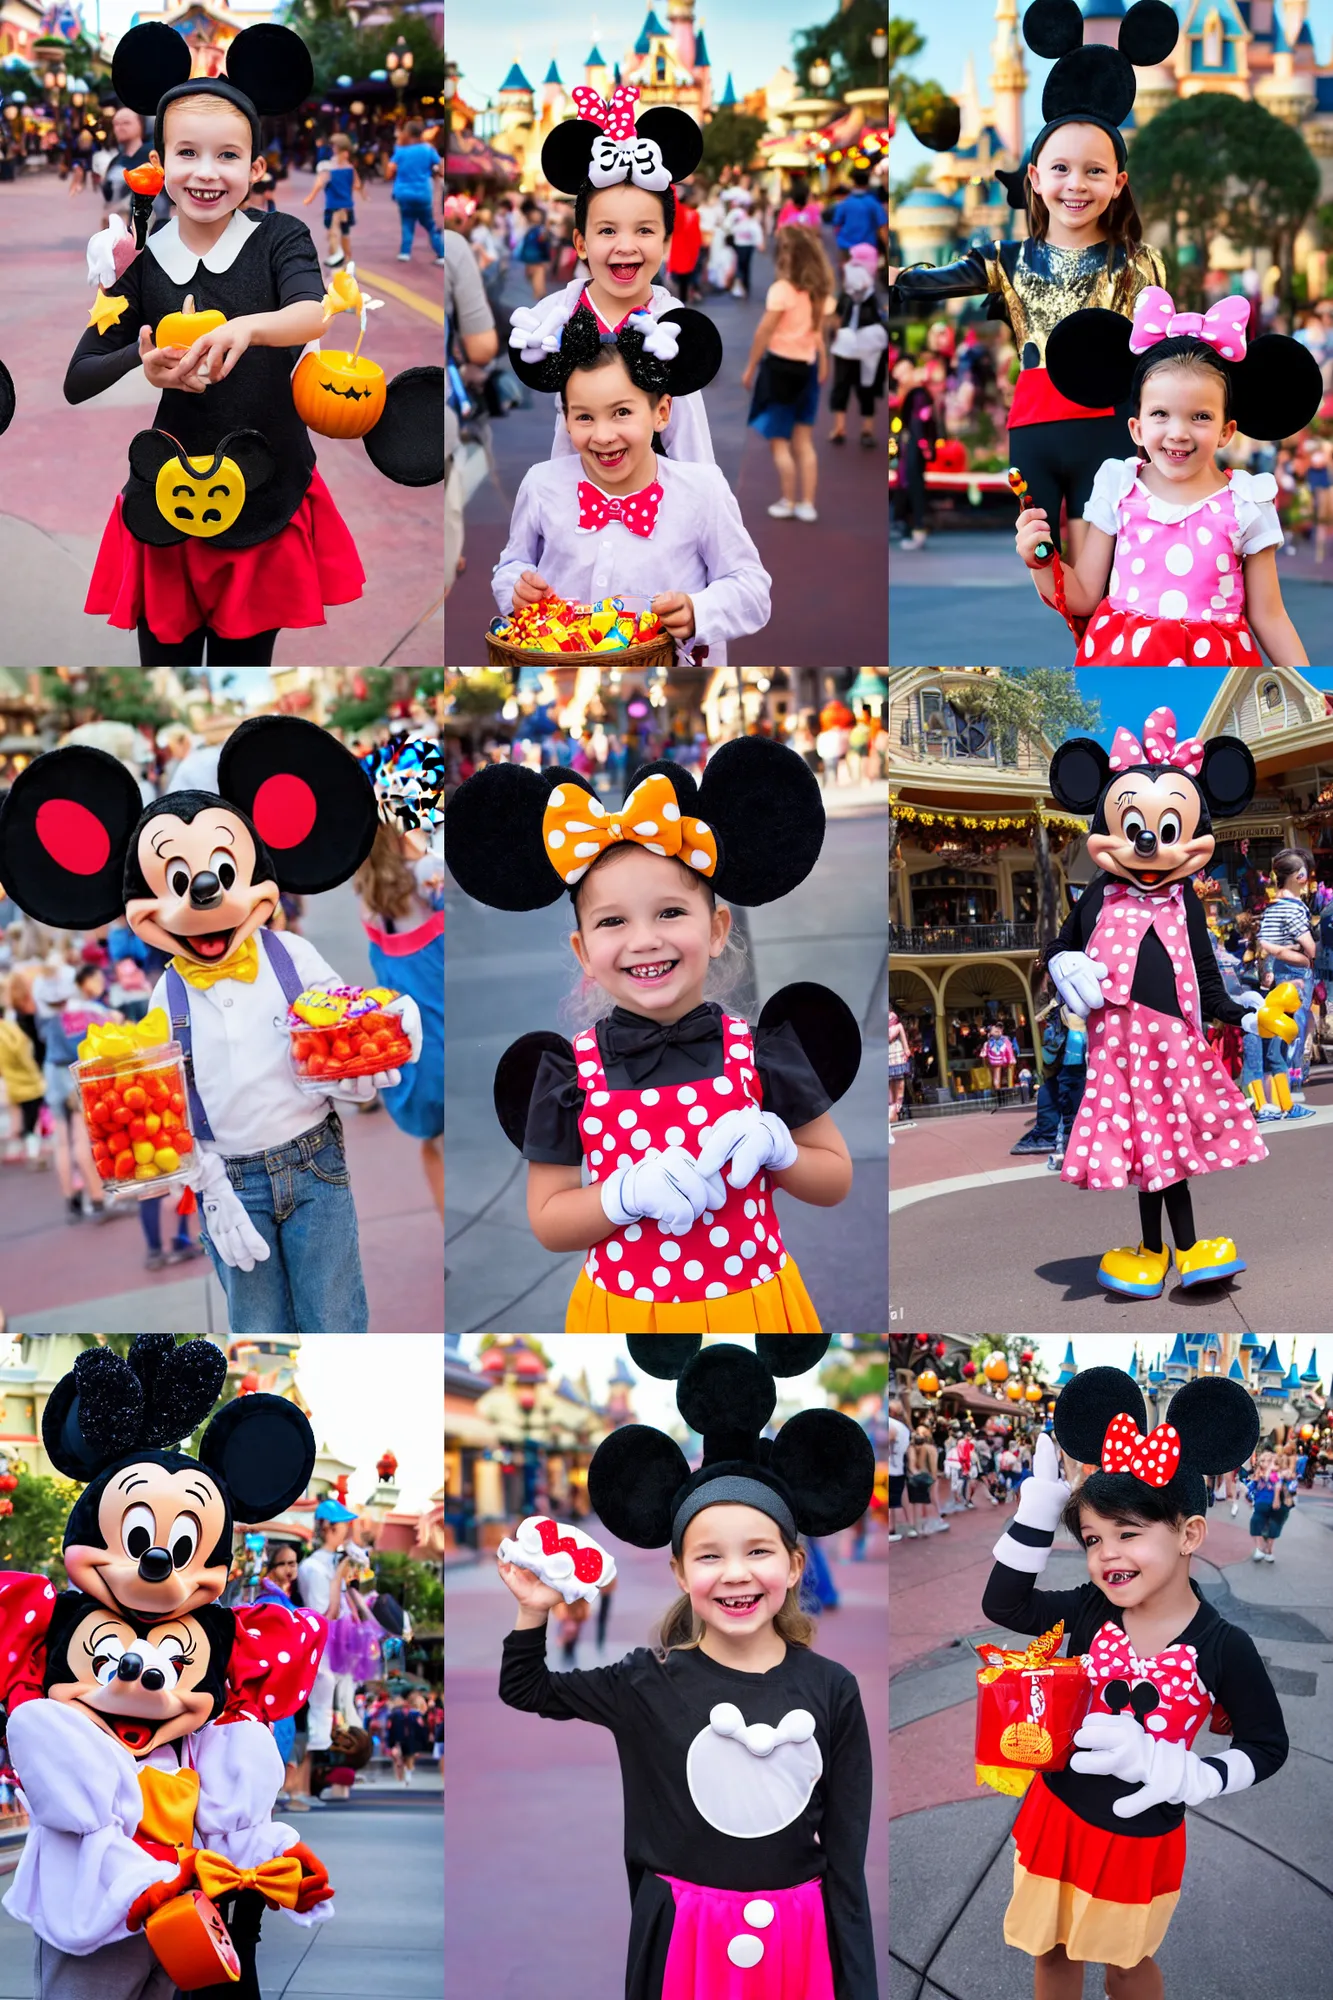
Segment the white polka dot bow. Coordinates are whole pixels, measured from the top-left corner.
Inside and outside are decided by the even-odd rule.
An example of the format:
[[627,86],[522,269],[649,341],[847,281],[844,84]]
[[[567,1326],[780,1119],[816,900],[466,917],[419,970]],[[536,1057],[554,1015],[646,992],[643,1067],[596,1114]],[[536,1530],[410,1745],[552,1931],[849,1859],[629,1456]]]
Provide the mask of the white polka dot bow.
[[551,792],[543,817],[543,839],[547,856],[566,885],[572,888],[604,850],[620,842],[632,842],[658,855],[676,857],[705,877],[713,876],[719,862],[716,838],[705,823],[681,812],[672,783],[663,773],[646,776],[615,813],[609,813],[599,800],[578,786],[558,786]]
[[1244,358],[1251,307],[1245,295],[1232,295],[1216,302],[1206,313],[1177,312],[1171,297],[1162,287],[1148,286],[1137,296],[1128,346],[1138,356],[1170,337],[1190,336],[1206,343],[1227,361],[1238,362]]
[[1151,712],[1144,723],[1142,741],[1121,725],[1116,730],[1108,760],[1111,771],[1126,770],[1139,765],[1169,765],[1197,777],[1203,766],[1204,745],[1197,737],[1179,741],[1175,715],[1167,706],[1160,706]]
[[1181,1448],[1178,1431],[1168,1423],[1160,1424],[1145,1436],[1128,1413],[1121,1413],[1111,1420],[1103,1442],[1101,1469],[1107,1473],[1130,1472],[1142,1482],[1157,1488],[1167,1486],[1180,1464]]

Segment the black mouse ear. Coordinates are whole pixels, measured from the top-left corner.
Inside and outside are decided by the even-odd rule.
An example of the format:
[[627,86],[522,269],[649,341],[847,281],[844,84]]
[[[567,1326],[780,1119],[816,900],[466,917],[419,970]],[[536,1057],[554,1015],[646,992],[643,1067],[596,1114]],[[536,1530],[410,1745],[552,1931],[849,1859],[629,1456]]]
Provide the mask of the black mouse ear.
[[1083,16],[1076,0],[1033,0],[1022,17],[1022,34],[1030,49],[1044,59],[1057,60],[1082,45],[1084,28]]
[[764,1004],[758,1023],[760,1033],[789,1023],[805,1055],[833,1103],[846,1095],[859,1070],[863,1044],[856,1018],[843,998],[816,982],[794,982],[774,993]]
[[413,367],[400,372],[387,384],[384,412],[363,440],[365,450],[378,471],[396,484],[409,487],[423,487],[442,483],[444,476],[444,369],[438,365]]
[[542,174],[551,187],[568,194],[575,194],[587,179],[593,145],[602,129],[590,120],[577,118],[564,121],[553,129],[543,144],[541,155]]
[[1159,1707],[1161,1698],[1158,1689],[1151,1681],[1141,1681],[1134,1686],[1129,1696],[1129,1704],[1141,1724],[1150,1713]]
[[509,354],[510,365],[526,386],[543,393],[557,393],[576,368],[590,366],[597,357],[601,343],[601,330],[595,315],[581,302],[561,327],[558,347],[533,361],[525,360],[521,348],[510,346]]
[[1110,775],[1109,755],[1103,746],[1093,739],[1075,738],[1061,744],[1052,757],[1049,774],[1051,791],[1056,801],[1067,811],[1086,818],[1093,814]]
[[706,314],[682,307],[665,313],[656,322],[657,327],[675,326],[678,334],[675,356],[666,363],[668,374],[667,391],[673,396],[687,394],[703,388],[714,379],[722,364],[723,353],[721,336],[713,320]]
[[1047,78],[1041,98],[1042,118],[1047,124],[1062,120],[1072,122],[1090,115],[1108,126],[1119,126],[1133,108],[1136,85],[1133,66],[1119,50],[1096,44],[1075,48],[1058,61]]
[[817,1408],[801,1412],[783,1424],[767,1458],[767,1467],[782,1479],[792,1494],[797,1528],[808,1536],[824,1536],[854,1525],[868,1509],[874,1489],[876,1453],[861,1425],[839,1412]]
[[190,1436],[211,1412],[226,1381],[227,1363],[223,1350],[207,1340],[197,1339],[178,1346],[172,1334],[138,1335],[129,1349],[128,1364],[142,1383],[146,1415],[139,1443],[150,1448],[169,1449]]
[[261,115],[275,116],[294,110],[313,92],[314,78],[312,59],[306,43],[289,28],[270,22],[247,27],[227,45],[225,57],[225,79],[247,96]]
[[61,929],[84,930],[116,919],[124,908],[123,881],[126,853],[144,806],[137,782],[117,759],[90,746],[77,745],[36,758],[14,781],[0,815],[0,879],[12,900],[35,920]]
[[1118,1715],[1130,1702],[1130,1689],[1128,1681],[1121,1677],[1115,1677],[1107,1681],[1102,1691],[1105,1704],[1112,1713]]
[[1245,1462],[1255,1448],[1260,1432],[1259,1414],[1247,1390],[1238,1382],[1206,1377],[1185,1384],[1172,1399],[1167,1415],[1180,1437],[1183,1455],[1192,1469],[1208,1473],[1232,1471]]
[[547,857],[542,828],[544,812],[558,789],[543,775],[522,766],[499,764],[487,766],[463,782],[446,805],[444,819],[445,866],[466,894],[491,907],[508,910],[529,910],[548,907],[564,894],[564,884]]
[[227,434],[218,442],[217,454],[230,456],[240,469],[248,490],[257,491],[271,480],[276,470],[276,459],[264,435],[254,429],[242,429]]
[[1319,364],[1309,349],[1287,335],[1265,334],[1250,342],[1243,360],[1230,366],[1231,395],[1229,413],[1246,436],[1273,442],[1302,431],[1318,411],[1324,390]]
[[817,862],[824,838],[825,818],[819,783],[803,759],[784,745],[759,737],[743,737],[724,743],[708,763],[699,791],[698,817],[722,837],[722,857],[711,882],[716,893],[731,902],[752,906],[768,903],[788,893],[807,877]]
[[43,1444],[52,1463],[67,1476],[84,1481],[143,1444],[144,1396],[142,1384],[128,1363],[110,1349],[94,1348],[77,1356],[72,1371],[61,1379],[49,1396],[43,1414]]
[[228,1497],[234,1519],[244,1524],[266,1521],[287,1507],[305,1491],[316,1457],[315,1438],[308,1419],[295,1404],[272,1394],[251,1394],[239,1396],[220,1410],[203,1436],[198,1460],[214,1475]]
[[627,1343],[631,1357],[637,1366],[657,1378],[671,1380],[678,1379],[688,1362],[699,1352],[702,1342],[701,1335],[627,1335]]
[[952,151],[958,145],[961,134],[961,109],[956,101],[940,92],[921,89],[913,94],[906,114],[909,128],[919,143],[934,151]]
[[684,1421],[705,1438],[704,1460],[752,1453],[758,1436],[770,1419],[777,1404],[773,1376],[758,1353],[726,1341],[700,1350],[681,1371],[677,1391],[677,1407]]
[[672,786],[682,812],[698,818],[698,788],[692,772],[673,760],[663,758],[639,765],[625,784],[623,798],[627,800],[643,779],[656,775],[665,775]]
[[654,106],[636,118],[636,134],[653,142],[658,148],[673,183],[686,180],[698,167],[703,151],[703,130],[688,113],[672,106]]
[[1179,34],[1179,22],[1175,9],[1163,0],[1135,0],[1121,20],[1117,38],[1117,49],[1137,68],[1150,67],[1165,61],[1175,47]]
[[153,116],[164,93],[190,78],[192,59],[190,49],[180,34],[164,24],[151,22],[132,27],[118,39],[112,61],[112,87],[123,104],[144,116]]
[[1128,347],[1133,324],[1119,313],[1091,307],[1071,314],[1053,329],[1047,343],[1047,370],[1062,395],[1088,408],[1122,403],[1129,393],[1138,359]]
[[128,454],[131,472],[136,478],[152,483],[161,466],[179,455],[180,448],[172,437],[158,430],[146,430],[135,434],[130,443]]
[[[636,1547],[655,1550],[671,1543],[672,1500],[690,1476],[689,1463],[674,1440],[652,1427],[632,1424],[616,1429],[599,1444],[588,1469],[588,1497],[595,1514],[610,1533]],[[644,1336],[648,1339],[673,1339],[677,1336]]]
[[0,436],[7,429],[15,413],[16,405],[16,397],[12,377],[4,363],[0,360]]
[[245,720],[224,743],[219,760],[218,792],[248,816],[274,860],[281,888],[310,895],[330,889],[349,879],[371,851],[379,819],[374,788],[358,760],[327,731],[310,722],[289,716],[262,715]]
[[1014,209],[1024,209],[1026,204],[1026,189],[1030,156],[1026,151],[1017,168],[1011,170],[995,169],[994,177],[1004,188],[1009,206]]
[[1115,1415],[1130,1414],[1140,1432],[1146,1432],[1146,1406],[1140,1389],[1125,1371],[1109,1366],[1100,1366],[1078,1373],[1058,1397],[1053,1420],[1056,1440],[1069,1455],[1083,1464],[1099,1465],[1107,1429]]
[[1221,818],[1231,818],[1243,812],[1253,797],[1257,784],[1257,773],[1253,757],[1246,743],[1232,735],[1209,739],[1205,744],[1203,764],[1197,782],[1208,804],[1211,815]]
[[542,1030],[529,1033],[519,1038],[506,1049],[496,1069],[493,1087],[493,1098],[497,1117],[510,1142],[521,1152],[525,1142],[532,1093],[543,1055],[548,1052],[574,1059],[569,1041],[554,1031]]
[[831,1343],[832,1335],[760,1334],[756,1336],[756,1354],[773,1375],[783,1377],[799,1375],[816,1366],[826,1353]]

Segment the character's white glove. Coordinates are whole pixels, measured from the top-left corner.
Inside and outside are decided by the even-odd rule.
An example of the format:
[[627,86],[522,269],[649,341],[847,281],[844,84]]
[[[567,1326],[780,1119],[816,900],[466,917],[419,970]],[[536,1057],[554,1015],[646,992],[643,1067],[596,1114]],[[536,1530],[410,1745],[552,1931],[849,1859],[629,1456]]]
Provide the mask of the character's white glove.
[[[421,1055],[423,1040],[422,1020],[417,1002],[411,995],[404,993],[381,1009],[384,1014],[399,1016],[411,1046],[407,1063],[415,1063]],[[399,1079],[395,1072],[394,1081]],[[386,1081],[385,1087],[390,1087]]]
[[1063,1003],[1070,1011],[1083,1019],[1105,1003],[1101,984],[1112,976],[1106,966],[1081,951],[1062,951],[1054,954],[1048,962],[1048,971]]
[[[1034,1450],[1031,1476],[1020,1484],[1015,1515],[993,1549],[994,1560],[1032,1575],[1040,1575],[1048,1559],[1055,1532],[1072,1490],[1061,1474],[1061,1463],[1054,1437],[1044,1432],[1039,1436]],[[1016,1537],[1012,1531],[1017,1526],[1041,1538],[1037,1541]]]
[[563,288],[535,304],[514,309],[511,315],[511,329],[508,342],[510,347],[519,349],[525,362],[535,363],[559,351],[563,329],[570,315]]
[[1256,1033],[1258,1026],[1258,1011],[1264,1004],[1264,996],[1252,989],[1244,989],[1236,997],[1239,1003],[1248,1008],[1241,1022],[1242,1033]]
[[709,1129],[698,1152],[699,1171],[706,1176],[717,1173],[730,1159],[732,1169],[725,1177],[735,1189],[747,1186],[763,1168],[783,1169],[795,1163],[799,1152],[786,1125],[776,1114],[762,1111],[753,1104],[724,1112]]
[[270,1248],[252,1222],[229,1180],[224,1159],[217,1153],[199,1151],[189,1177],[189,1184],[195,1189],[207,1233],[222,1261],[229,1266],[248,1272],[259,1262],[269,1260]]
[[726,1198],[720,1174],[705,1177],[694,1157],[679,1145],[660,1151],[653,1150],[627,1167],[617,1169],[600,1187],[601,1204],[608,1219],[619,1228],[643,1217],[659,1221],[668,1235],[684,1235],[703,1212],[720,1210]]
[[136,242],[120,215],[112,213],[106,227],[90,237],[87,246],[87,271],[89,284],[108,290],[117,282],[137,254]]
[[1115,1816],[1129,1819],[1158,1804],[1197,1805],[1220,1794],[1224,1787],[1220,1772],[1179,1743],[1159,1740],[1150,1735],[1133,1714],[1126,1711],[1113,1715],[1096,1714],[1087,1718],[1074,1737],[1077,1753],[1070,1758],[1070,1768],[1084,1774],[1115,1777],[1140,1787],[1133,1795],[1114,1802]]

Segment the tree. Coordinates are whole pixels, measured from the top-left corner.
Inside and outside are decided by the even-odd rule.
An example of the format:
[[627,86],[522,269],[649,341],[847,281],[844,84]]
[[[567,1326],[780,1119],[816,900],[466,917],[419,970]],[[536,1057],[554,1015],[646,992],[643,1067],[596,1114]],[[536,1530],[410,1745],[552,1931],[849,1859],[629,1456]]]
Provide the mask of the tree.
[[716,182],[725,166],[745,170],[753,164],[765,127],[763,118],[727,106],[715,112],[703,129],[703,149],[698,176],[704,180]]
[[395,13],[393,20],[361,33],[350,10],[332,0],[290,0],[283,17],[308,45],[314,69],[314,89],[317,94],[331,88],[341,74],[363,81],[373,69],[385,67],[384,57],[401,34],[413,54],[412,83],[415,90],[437,94],[443,83],[443,57],[424,18]]
[[394,670],[389,668],[364,669],[361,676],[366,688],[365,696],[348,695],[340,697],[329,714],[329,727],[350,734],[372,726],[386,717],[393,696]]
[[[881,81],[881,67],[871,51],[871,35],[885,26],[884,0],[845,0],[841,10],[826,24],[805,30],[793,37],[794,64],[801,86],[807,85],[809,65],[821,57],[829,63],[832,73],[829,93],[840,98],[847,89],[870,88]],[[894,19],[889,21],[890,60],[893,52]],[[911,23],[898,24],[912,29]]]
[[390,1592],[409,1614],[418,1633],[423,1627],[440,1626],[443,1618],[443,1587],[438,1573],[431,1565],[414,1560],[404,1553],[377,1553],[374,1558],[375,1588]]
[[81,1490],[76,1482],[34,1473],[19,1461],[14,1468],[19,1483],[11,1496],[14,1511],[0,1519],[0,1568],[44,1574],[63,1590],[66,1580],[61,1551],[66,1520]]
[[[915,129],[928,130],[953,102],[935,80],[919,80],[904,65],[923,50],[926,44],[915,23],[895,15],[889,19],[888,78],[890,119],[903,118]],[[909,180],[894,198],[899,199],[914,186],[921,185],[930,178],[929,163],[923,163],[915,178]]]
[[1242,117],[1234,122],[1229,163],[1231,174],[1222,230],[1233,243],[1263,246],[1279,269],[1279,296],[1288,307],[1293,301],[1294,239],[1316,203],[1320,190],[1320,167],[1299,132],[1254,102],[1241,102]]
[[905,178],[891,183],[889,194],[890,208],[897,207],[915,188],[931,185],[933,178],[934,161],[927,160],[918,162]]

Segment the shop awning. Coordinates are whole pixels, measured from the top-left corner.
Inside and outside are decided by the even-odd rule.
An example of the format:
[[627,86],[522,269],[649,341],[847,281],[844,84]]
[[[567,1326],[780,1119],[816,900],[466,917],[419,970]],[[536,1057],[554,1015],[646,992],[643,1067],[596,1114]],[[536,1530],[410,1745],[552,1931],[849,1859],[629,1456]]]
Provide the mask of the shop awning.
[[474,1414],[446,1409],[445,1418],[445,1435],[446,1445],[492,1449],[500,1444],[500,1435],[496,1427],[489,1421]]
[[497,151],[470,133],[454,132],[450,136],[446,162],[446,174],[459,179],[490,180],[505,183],[517,181],[519,172],[518,163],[510,157]]

